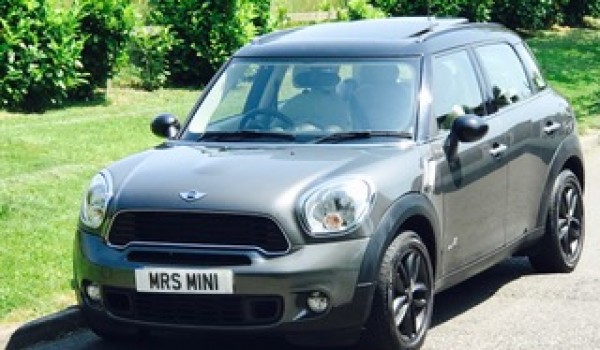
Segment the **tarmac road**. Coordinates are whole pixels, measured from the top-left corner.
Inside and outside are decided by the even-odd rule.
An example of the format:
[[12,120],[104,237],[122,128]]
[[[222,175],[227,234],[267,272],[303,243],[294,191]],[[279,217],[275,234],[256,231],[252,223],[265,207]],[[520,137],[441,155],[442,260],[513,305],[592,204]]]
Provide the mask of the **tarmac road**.
[[[597,233],[600,226],[600,187],[597,183],[600,178],[600,147],[594,147],[586,153],[586,172],[587,184],[585,196],[586,210],[586,240],[582,259],[575,272],[568,274],[534,274],[526,259],[513,258],[435,297],[434,325],[427,336],[423,349],[600,349],[600,239]],[[88,330],[83,329],[57,341],[37,345],[32,349],[87,349],[91,350],[160,349],[250,350],[300,350],[278,340],[258,338],[203,338],[188,336],[159,335],[133,343],[111,344],[98,338]]]

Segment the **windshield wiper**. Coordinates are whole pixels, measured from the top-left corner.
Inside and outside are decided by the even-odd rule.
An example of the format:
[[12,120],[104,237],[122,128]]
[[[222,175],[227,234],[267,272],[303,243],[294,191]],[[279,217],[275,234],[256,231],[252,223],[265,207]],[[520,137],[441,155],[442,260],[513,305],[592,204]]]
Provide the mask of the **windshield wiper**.
[[261,139],[267,139],[271,140],[273,139],[280,140],[293,141],[297,138],[293,134],[278,132],[268,132],[252,130],[238,130],[240,131],[222,132],[207,132],[199,137],[198,141],[230,141],[234,142]]
[[322,137],[313,140],[313,143],[339,142],[341,141],[361,139],[367,139],[375,137],[390,137],[406,139],[413,139],[413,134],[408,132],[390,131],[353,131],[351,132],[341,132],[335,133]]

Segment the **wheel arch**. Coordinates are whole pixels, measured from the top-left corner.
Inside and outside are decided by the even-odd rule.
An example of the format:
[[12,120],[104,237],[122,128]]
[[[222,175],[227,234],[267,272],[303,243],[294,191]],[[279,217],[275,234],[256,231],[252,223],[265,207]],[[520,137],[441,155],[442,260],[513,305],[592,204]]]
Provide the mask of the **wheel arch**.
[[408,230],[413,231],[421,238],[427,249],[431,259],[434,276],[436,275],[437,267],[437,252],[436,233],[431,223],[427,217],[419,213],[407,218],[401,225],[397,233],[395,233],[394,237],[403,232]]
[[584,191],[585,187],[585,176],[583,163],[581,159],[575,156],[572,156],[566,161],[561,170],[569,169],[571,171],[575,174],[578,179],[581,186],[582,191]]
[[435,277],[439,267],[439,256],[437,248],[439,239],[440,229],[438,216],[432,203],[423,194],[414,192],[415,193],[409,193],[396,200],[385,213],[372,236],[366,251],[359,276],[359,283],[372,283],[376,280],[379,267],[386,249],[396,236],[402,232],[408,230],[414,231],[423,241],[427,249],[430,256]]
[[556,178],[561,171],[568,169],[572,171],[577,177],[581,185],[583,192],[585,184],[585,175],[583,155],[578,138],[574,135],[570,135],[561,143],[552,160],[542,195],[540,201],[539,210],[536,222],[537,227],[545,227],[546,215],[548,208],[548,201],[553,189],[554,183]]

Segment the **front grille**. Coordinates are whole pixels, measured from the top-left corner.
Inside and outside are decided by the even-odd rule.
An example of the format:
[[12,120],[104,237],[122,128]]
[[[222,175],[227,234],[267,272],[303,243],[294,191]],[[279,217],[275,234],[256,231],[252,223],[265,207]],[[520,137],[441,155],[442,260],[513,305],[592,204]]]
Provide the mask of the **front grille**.
[[115,316],[127,319],[165,324],[199,326],[230,326],[263,325],[275,323],[281,318],[283,311],[283,299],[278,296],[219,295],[193,295],[150,293],[140,293],[130,289],[106,287],[103,290],[103,298],[106,309]]
[[133,251],[126,255],[128,261],[133,262],[148,263],[162,265],[200,266],[206,267],[223,266],[247,266],[252,264],[251,259],[245,255],[206,254],[194,253],[170,252],[140,251]]
[[285,253],[289,248],[289,244],[277,224],[268,218],[256,216],[227,214],[178,212],[124,212],[118,214],[111,225],[108,238],[110,243],[117,246],[124,246],[132,242],[146,242],[180,244],[192,244],[218,246],[258,247],[268,253]]

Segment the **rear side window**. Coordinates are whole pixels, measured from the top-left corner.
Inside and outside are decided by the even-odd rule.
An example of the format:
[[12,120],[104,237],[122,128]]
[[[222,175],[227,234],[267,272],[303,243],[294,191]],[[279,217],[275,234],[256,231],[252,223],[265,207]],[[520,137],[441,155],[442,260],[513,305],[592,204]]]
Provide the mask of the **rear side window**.
[[499,109],[527,98],[532,95],[532,90],[527,76],[521,61],[511,46],[507,44],[494,44],[475,48],[480,60],[484,71],[488,78],[492,91],[493,101],[497,108]]
[[516,44],[515,48],[519,54],[522,59],[528,74],[537,90],[542,90],[546,88],[547,84],[543,77],[537,64],[531,52],[525,45],[521,44]]
[[485,114],[484,103],[477,77],[472,65],[470,57],[466,51],[460,51],[434,57],[432,61],[433,86],[432,90],[433,98],[433,110],[439,129],[450,129],[453,121],[458,117],[467,114],[475,114],[481,116]]

